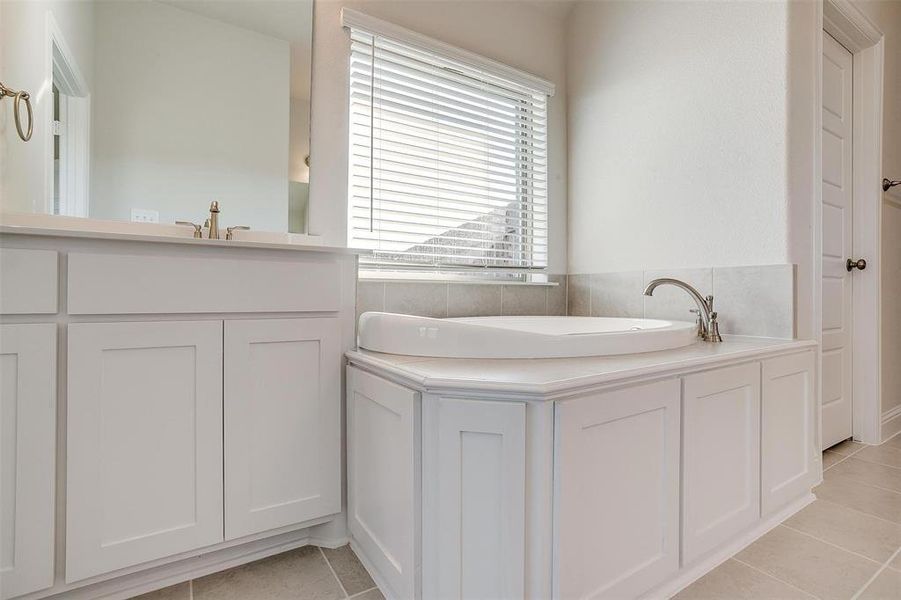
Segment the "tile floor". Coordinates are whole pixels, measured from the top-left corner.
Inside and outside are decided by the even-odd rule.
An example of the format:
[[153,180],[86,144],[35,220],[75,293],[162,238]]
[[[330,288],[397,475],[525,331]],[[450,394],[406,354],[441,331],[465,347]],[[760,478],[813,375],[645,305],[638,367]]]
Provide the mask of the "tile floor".
[[854,600],[901,600],[901,434],[880,445],[872,447],[847,440],[823,453],[824,482],[815,489],[817,500],[751,545],[678,594],[675,600],[787,600],[791,599]]
[[351,598],[355,600],[384,600],[383,596],[348,545],[335,549],[331,549],[309,546],[273,556],[228,570],[139,596],[132,600],[335,600]]
[[[675,600],[792,600],[796,599],[847,600],[901,600],[901,434],[877,447],[846,441],[824,452],[824,482],[814,491],[819,499],[678,594]],[[384,600],[376,586],[348,545],[333,550],[309,546],[137,597],[141,600],[330,600],[335,599]]]

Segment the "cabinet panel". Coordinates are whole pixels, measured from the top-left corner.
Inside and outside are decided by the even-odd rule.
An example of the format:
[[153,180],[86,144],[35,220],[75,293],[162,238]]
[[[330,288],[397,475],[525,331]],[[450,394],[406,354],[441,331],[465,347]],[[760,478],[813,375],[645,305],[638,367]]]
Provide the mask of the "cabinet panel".
[[337,318],[299,318],[294,319],[237,320],[225,322],[225,531],[227,540],[340,512],[341,453],[341,369],[340,324]]
[[683,564],[689,563],[754,523],[760,516],[759,492],[760,488],[760,374],[758,362],[686,376],[683,380],[683,517],[682,557]]
[[0,270],[3,280],[0,290],[0,314],[56,314],[58,305],[58,255],[57,251],[10,248],[0,248]]
[[557,498],[556,505],[558,578],[555,591],[556,598],[636,598],[678,570],[679,501],[679,381],[669,380],[622,389],[557,403]]
[[391,589],[385,590],[390,597],[411,599],[419,596],[416,586],[416,559],[419,549],[419,453],[417,433],[419,394],[361,370],[348,367],[348,524],[353,540],[380,576],[381,582]]
[[0,325],[0,535],[0,597],[6,599],[50,587],[53,583],[54,514],[56,379],[56,324],[24,324],[20,325]]
[[66,581],[73,581],[222,541],[222,325],[220,321],[89,323],[69,325]]
[[811,351],[767,360],[763,364],[761,475],[762,486],[761,495],[763,516],[767,516],[791,501],[799,498],[810,491],[818,478],[818,454],[815,432],[816,406],[814,388],[814,355]]
[[524,597],[525,450],[525,404],[518,402],[475,401],[444,398],[430,398],[423,406],[423,446],[429,445],[431,450],[423,455],[424,490],[423,503],[424,546],[429,546],[429,552],[423,556],[423,598],[473,598],[516,599]]

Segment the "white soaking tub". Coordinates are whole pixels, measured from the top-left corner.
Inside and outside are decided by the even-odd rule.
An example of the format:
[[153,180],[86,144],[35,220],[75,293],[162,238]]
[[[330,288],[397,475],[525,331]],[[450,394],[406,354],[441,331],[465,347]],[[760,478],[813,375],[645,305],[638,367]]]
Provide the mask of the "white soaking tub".
[[667,350],[689,345],[697,341],[697,328],[694,323],[663,320],[631,318],[540,316],[502,316],[440,319],[379,312],[367,312],[360,316],[358,345],[364,349],[384,353],[443,358],[552,358],[617,355]]

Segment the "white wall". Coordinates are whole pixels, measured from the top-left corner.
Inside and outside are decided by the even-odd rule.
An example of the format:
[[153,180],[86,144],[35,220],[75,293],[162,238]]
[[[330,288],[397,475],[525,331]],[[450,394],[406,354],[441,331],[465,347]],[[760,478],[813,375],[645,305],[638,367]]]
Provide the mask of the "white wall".
[[91,218],[130,220],[130,208],[152,208],[160,211],[160,223],[183,219],[203,222],[211,200],[218,200],[222,209],[221,223],[249,225],[255,229],[283,231],[287,228],[288,198],[289,43],[161,4],[142,2],[101,2],[96,5],[95,90],[93,101]]
[[577,4],[568,18],[569,263],[571,273],[787,263],[788,220],[786,75],[787,13],[785,3],[744,2],[589,2]]
[[565,115],[566,97],[563,22],[523,2],[487,1],[478,2],[406,0],[382,1],[349,2],[320,1],[315,4],[314,17],[313,86],[312,99],[312,155],[310,232],[322,234],[328,244],[344,245],[346,241],[347,189],[347,74],[350,38],[340,25],[340,9],[346,6],[535,74],[556,83],[557,93],[549,102],[549,167],[550,271],[556,273],[566,272],[566,164]]
[[13,119],[13,102],[8,97],[0,102],[0,210],[14,212],[43,211],[49,190],[45,186],[50,176],[51,139],[47,124],[52,114],[52,104],[48,13],[51,13],[89,88],[93,89],[93,11],[91,5],[78,2],[32,0],[28,1],[2,0],[0,4],[0,81],[15,89],[24,89],[31,94],[35,118],[35,126],[32,140],[25,144],[18,137]]

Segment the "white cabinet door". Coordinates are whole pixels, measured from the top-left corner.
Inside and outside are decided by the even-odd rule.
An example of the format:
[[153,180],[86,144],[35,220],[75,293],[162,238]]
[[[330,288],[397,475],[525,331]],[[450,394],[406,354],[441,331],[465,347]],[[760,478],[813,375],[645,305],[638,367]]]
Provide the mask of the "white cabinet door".
[[337,318],[299,318],[295,319],[238,320],[225,322],[225,539],[233,539],[255,533],[299,523],[341,511],[341,373],[340,324]]
[[667,380],[560,402],[557,406],[556,508],[558,576],[555,587],[555,598],[636,598],[678,571],[679,497],[679,380]]
[[69,325],[68,358],[68,412],[66,580],[73,581],[220,542],[223,538],[222,492],[222,321],[182,321],[172,322],[86,323]]
[[431,397],[423,399],[423,543],[422,588],[424,598],[483,599],[520,599],[524,597],[525,544],[524,539],[525,507],[525,404],[520,402],[498,402]]
[[376,570],[387,597],[409,599],[420,597],[416,585],[416,568],[419,545],[419,502],[420,478],[418,432],[420,394],[353,367],[348,367],[347,441],[348,445],[348,524],[355,549],[362,554]]
[[0,325],[0,597],[6,599],[50,587],[53,583],[54,514],[56,381],[56,324],[51,324]]
[[819,476],[818,461],[819,453],[815,436],[816,400],[814,389],[814,355],[812,351],[769,359],[763,362],[761,476],[761,489],[762,511],[764,516],[809,493]]
[[760,516],[760,368],[758,362],[686,376],[683,380],[683,490],[682,562],[688,564],[732,537],[758,520]]

